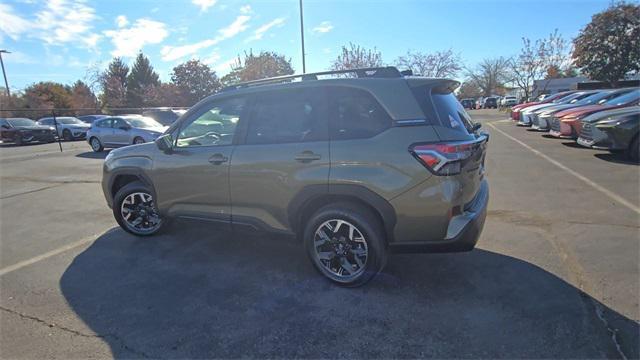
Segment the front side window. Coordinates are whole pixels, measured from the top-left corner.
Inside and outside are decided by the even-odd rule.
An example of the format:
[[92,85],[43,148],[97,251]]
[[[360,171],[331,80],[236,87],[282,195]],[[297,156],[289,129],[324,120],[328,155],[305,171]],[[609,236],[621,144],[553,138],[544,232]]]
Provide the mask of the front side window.
[[328,127],[323,109],[324,95],[321,89],[289,89],[258,95],[253,108],[250,122],[247,131],[246,144],[254,144],[295,143],[326,140]]
[[372,137],[380,133],[390,127],[392,123],[391,118],[374,97],[366,91],[352,88],[335,88],[330,91],[331,95],[330,108],[331,124],[330,128],[331,138],[336,140],[366,138]]
[[242,97],[235,97],[212,102],[206,111],[193,120],[182,126],[177,138],[176,147],[207,146],[219,146],[232,144],[234,135],[239,121],[246,105],[246,98]]
[[109,119],[104,119],[96,122],[95,125],[96,127],[101,128],[110,128],[111,126],[112,119],[108,118]]
[[113,120],[113,127],[116,129],[126,128],[129,127],[129,124],[124,120],[120,118],[116,118],[114,119]]

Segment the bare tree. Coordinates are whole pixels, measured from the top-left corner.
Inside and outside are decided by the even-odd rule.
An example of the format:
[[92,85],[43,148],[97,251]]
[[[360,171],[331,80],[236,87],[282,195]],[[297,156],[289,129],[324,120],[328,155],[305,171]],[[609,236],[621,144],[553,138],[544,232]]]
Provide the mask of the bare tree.
[[375,47],[372,49],[366,49],[358,45],[349,42],[349,47],[345,46],[342,46],[341,54],[334,60],[331,69],[334,70],[343,70],[360,68],[377,67],[383,66],[382,55]]
[[544,48],[543,43],[540,39],[533,43],[527,38],[522,38],[523,44],[520,53],[516,58],[510,59],[509,64],[512,82],[523,92],[525,98],[529,98],[535,80],[542,78],[546,71],[544,61]]
[[509,69],[510,59],[502,57],[490,59],[483,59],[474,70],[467,70],[467,75],[469,79],[477,84],[477,85],[482,91],[483,96],[490,96],[503,88],[505,83],[510,82]]
[[459,55],[454,53],[451,49],[444,51],[438,51],[434,53],[430,53],[414,52],[408,51],[406,55],[399,57],[396,61],[396,65],[402,67],[406,67],[412,70],[414,73],[422,76],[438,78],[449,77],[455,77],[462,68],[462,63]]

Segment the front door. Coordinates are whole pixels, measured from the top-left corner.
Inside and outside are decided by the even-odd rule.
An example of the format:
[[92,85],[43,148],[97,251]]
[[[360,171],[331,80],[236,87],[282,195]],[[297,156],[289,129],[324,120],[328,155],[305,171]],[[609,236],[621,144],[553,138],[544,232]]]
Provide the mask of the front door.
[[109,142],[116,145],[122,146],[132,144],[132,141],[130,133],[131,129],[130,125],[122,118],[115,118],[113,122],[113,129],[111,137]]
[[237,126],[245,111],[246,99],[242,97],[232,97],[214,100],[199,106],[199,110],[183,120],[178,129],[174,132],[175,142],[171,152],[163,152],[159,150],[154,162],[152,174],[156,192],[158,207],[160,211],[169,215],[218,221],[230,221],[229,170],[229,166],[235,146],[234,141]]
[[245,140],[235,148],[231,164],[230,176],[233,224],[246,224],[270,230],[289,231],[291,226],[290,219],[296,214],[289,214],[288,207],[294,197],[304,189],[312,186],[316,190],[323,191],[327,186],[330,162],[329,155],[328,128],[325,95],[322,88],[300,88],[272,91],[255,96],[246,130]]

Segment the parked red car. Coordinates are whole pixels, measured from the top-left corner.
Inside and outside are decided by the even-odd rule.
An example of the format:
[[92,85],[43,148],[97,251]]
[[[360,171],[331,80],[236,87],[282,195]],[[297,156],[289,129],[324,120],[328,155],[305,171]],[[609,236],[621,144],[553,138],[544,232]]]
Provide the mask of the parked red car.
[[570,109],[556,113],[551,120],[549,135],[561,138],[571,138],[576,139],[580,131],[581,123],[579,120],[589,115],[597,112],[636,105],[640,104],[640,90],[634,90],[600,104],[584,106]]
[[520,115],[521,111],[530,106],[539,105],[549,103],[557,99],[566,96],[576,91],[567,91],[558,93],[545,97],[545,99],[541,101],[536,101],[520,104],[512,107],[511,112],[511,118],[516,121],[520,120]]

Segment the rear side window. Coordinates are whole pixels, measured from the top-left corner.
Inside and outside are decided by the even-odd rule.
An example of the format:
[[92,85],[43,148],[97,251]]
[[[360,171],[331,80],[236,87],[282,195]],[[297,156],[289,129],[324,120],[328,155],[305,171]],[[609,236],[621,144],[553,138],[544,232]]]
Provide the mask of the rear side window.
[[442,94],[433,92],[431,97],[441,125],[447,127],[467,133],[469,133],[473,124],[470,118],[463,107],[452,93]]
[[336,87],[329,90],[330,94],[329,108],[330,120],[330,138],[336,140],[366,138],[372,137],[384,131],[392,125],[392,119],[372,95],[366,91],[360,89]]
[[253,108],[247,131],[246,144],[259,144],[292,143],[327,140],[328,125],[326,119],[325,102],[324,92],[318,88],[312,89],[289,89],[270,92],[257,95]]
[[95,124],[96,127],[101,128],[110,128],[112,119],[102,119],[104,120],[97,121]]
[[53,124],[53,119],[43,119],[45,120],[40,120],[40,123],[43,125],[53,125],[54,123]]

